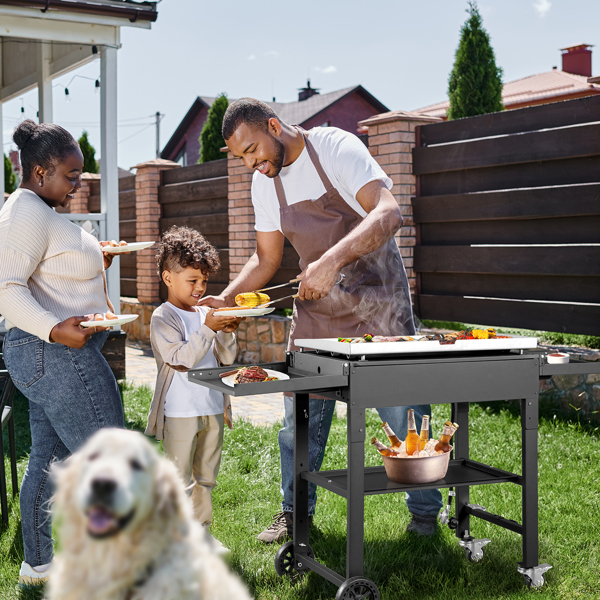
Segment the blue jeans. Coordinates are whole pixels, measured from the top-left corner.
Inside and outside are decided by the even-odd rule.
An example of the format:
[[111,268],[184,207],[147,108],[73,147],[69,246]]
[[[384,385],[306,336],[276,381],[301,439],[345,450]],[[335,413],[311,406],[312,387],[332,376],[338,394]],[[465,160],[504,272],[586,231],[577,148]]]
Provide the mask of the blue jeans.
[[[309,403],[309,471],[318,471],[322,465],[336,401],[310,398]],[[283,497],[282,508],[283,512],[293,512],[293,488],[294,470],[293,455],[294,443],[293,400],[291,396],[284,396],[284,416],[283,427],[279,432],[279,440],[282,480],[282,493]],[[402,439],[407,436],[407,408],[415,409],[415,418],[418,432],[420,431],[422,416],[431,413],[430,405],[403,407],[386,407],[377,409],[382,421],[387,421],[394,432]],[[411,513],[424,516],[436,516],[443,504],[441,494],[437,489],[406,492],[407,507]],[[316,485],[309,482],[309,515],[314,515],[317,500]]]
[[79,448],[94,432],[104,427],[124,427],[124,418],[122,404],[117,384],[108,364],[100,352],[108,335],[107,331],[94,334],[83,349],[77,350],[58,344],[50,344],[20,329],[12,328],[6,335],[4,345],[4,360],[14,384],[29,401],[30,425],[32,442],[31,451],[20,494],[21,517],[25,562],[34,567],[50,563],[53,557],[50,504],[53,492],[49,471],[52,463],[64,459]]

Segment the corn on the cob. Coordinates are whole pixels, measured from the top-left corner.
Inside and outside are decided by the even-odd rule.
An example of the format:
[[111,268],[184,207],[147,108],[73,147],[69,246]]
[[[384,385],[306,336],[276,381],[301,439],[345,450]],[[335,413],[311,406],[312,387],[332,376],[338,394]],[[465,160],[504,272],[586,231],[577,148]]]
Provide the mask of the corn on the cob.
[[240,293],[235,297],[235,301],[238,306],[247,308],[251,308],[265,303],[270,301],[270,297],[266,294],[257,292]]

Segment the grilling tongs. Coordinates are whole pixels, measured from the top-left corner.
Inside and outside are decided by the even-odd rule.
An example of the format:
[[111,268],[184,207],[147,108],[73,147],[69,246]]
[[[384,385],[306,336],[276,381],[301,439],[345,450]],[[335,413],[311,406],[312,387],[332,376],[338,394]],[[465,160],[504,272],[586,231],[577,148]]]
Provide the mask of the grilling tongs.
[[[296,298],[300,295],[295,294],[269,301],[260,305],[259,305],[254,308],[264,308],[276,302],[291,298]],[[301,281],[301,279],[293,279],[286,283],[258,290],[255,292],[262,292],[278,288],[287,286],[291,284],[296,283]],[[340,272],[340,277],[335,285],[339,285],[345,278],[344,274]]]

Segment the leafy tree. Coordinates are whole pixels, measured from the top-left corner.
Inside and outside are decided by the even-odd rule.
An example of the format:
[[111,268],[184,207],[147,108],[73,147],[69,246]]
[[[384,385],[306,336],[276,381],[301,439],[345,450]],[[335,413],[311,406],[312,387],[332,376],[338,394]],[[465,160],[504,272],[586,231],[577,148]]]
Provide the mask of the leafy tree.
[[502,97],[502,69],[496,66],[494,51],[491,45],[489,36],[482,25],[482,20],[475,0],[469,0],[467,12],[470,16],[463,26],[461,32],[461,38],[456,52],[454,66],[449,78],[449,87],[448,91],[450,102],[448,113],[449,120],[489,113],[503,110]]
[[98,174],[99,170],[99,165],[95,158],[95,149],[89,141],[87,131],[84,130],[78,141],[81,150],[84,158],[83,172]]
[[17,177],[12,164],[8,156],[4,153],[4,165],[5,187],[4,191],[10,194],[15,191],[17,183]]
[[225,93],[218,96],[210,108],[208,114],[207,119],[202,129],[199,140],[201,148],[198,163],[202,163],[220,159],[224,157],[220,149],[226,145],[222,135],[222,124],[224,115],[229,103]]

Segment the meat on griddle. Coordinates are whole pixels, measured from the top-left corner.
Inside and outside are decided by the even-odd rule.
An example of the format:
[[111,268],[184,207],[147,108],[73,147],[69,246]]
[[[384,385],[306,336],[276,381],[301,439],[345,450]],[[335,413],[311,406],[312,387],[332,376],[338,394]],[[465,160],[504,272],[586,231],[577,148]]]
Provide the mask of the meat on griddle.
[[243,383],[253,383],[265,381],[269,377],[266,371],[259,366],[252,366],[248,367],[245,367],[239,370],[235,376],[234,382],[238,384]]

